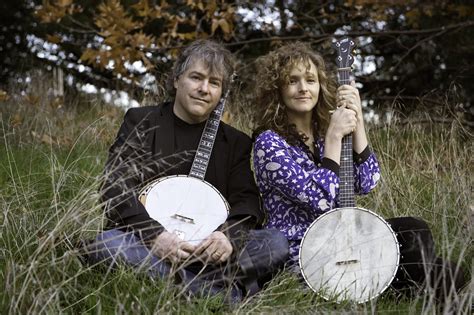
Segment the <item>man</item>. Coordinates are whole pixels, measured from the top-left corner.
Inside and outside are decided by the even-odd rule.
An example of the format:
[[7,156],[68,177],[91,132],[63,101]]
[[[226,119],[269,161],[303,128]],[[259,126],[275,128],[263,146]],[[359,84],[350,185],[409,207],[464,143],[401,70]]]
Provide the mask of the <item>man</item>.
[[184,241],[171,231],[167,231],[160,223],[152,219],[138,199],[139,191],[151,180],[169,175],[189,174],[196,149],[206,122],[225,91],[230,88],[230,80],[234,63],[230,52],[215,42],[200,39],[187,47],[175,63],[168,85],[169,92],[174,100],[156,106],[131,109],[127,112],[116,139],[110,150],[105,172],[105,178],[101,193],[108,221],[107,228],[87,248],[89,262],[120,263],[144,270],[154,277],[168,277],[172,272],[172,264],[179,265],[177,277],[194,293],[204,289],[205,293],[230,292],[233,300],[240,300],[243,295],[256,293],[259,288],[257,280],[270,275],[286,260],[288,245],[285,238],[277,230],[252,230],[262,224],[264,214],[260,207],[259,195],[250,166],[251,139],[243,133],[221,122],[218,131],[206,174],[205,180],[219,190],[229,203],[230,211],[226,222],[197,246]]

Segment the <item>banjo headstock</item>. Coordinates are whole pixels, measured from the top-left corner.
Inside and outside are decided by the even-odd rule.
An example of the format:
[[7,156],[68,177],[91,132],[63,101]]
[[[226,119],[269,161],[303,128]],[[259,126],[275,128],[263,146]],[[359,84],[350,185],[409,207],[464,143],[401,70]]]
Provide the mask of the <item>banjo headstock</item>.
[[347,37],[346,37],[340,40],[336,40],[333,44],[333,45],[336,50],[338,55],[336,59],[336,61],[338,68],[342,69],[346,68],[350,68],[354,61],[354,57],[350,54],[355,46],[355,42],[351,39]]

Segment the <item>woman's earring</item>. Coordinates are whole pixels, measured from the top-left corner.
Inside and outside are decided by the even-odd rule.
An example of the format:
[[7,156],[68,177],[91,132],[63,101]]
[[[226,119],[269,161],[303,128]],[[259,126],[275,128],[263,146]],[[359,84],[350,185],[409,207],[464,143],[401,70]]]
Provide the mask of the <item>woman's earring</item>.
[[278,115],[280,110],[281,104],[280,106],[280,101],[279,103],[278,101],[277,106],[273,119],[273,123],[274,121],[275,125],[278,125],[277,120]]

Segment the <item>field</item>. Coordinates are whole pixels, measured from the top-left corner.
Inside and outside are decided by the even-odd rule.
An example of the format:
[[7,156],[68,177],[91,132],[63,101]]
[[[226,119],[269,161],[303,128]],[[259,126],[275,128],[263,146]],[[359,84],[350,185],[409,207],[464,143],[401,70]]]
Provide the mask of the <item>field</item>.
[[[431,314],[443,311],[434,302],[433,292],[429,290],[414,299],[395,300],[390,292],[370,303],[359,305],[347,304],[339,305],[323,300],[300,283],[297,278],[286,272],[279,274],[260,294],[237,305],[231,306],[223,303],[222,297],[187,298],[181,290],[164,281],[149,279],[124,268],[113,272],[82,266],[72,245],[76,240],[91,238],[102,228],[103,218],[97,192],[108,148],[114,139],[124,111],[103,104],[91,98],[60,107],[25,97],[13,97],[0,103],[0,210],[0,283],[0,314],[113,313],[123,314],[178,313],[336,313]],[[357,200],[359,206],[375,210],[384,217],[403,216],[416,216],[424,218],[432,229],[437,245],[438,255],[462,265],[470,278],[472,273],[474,204],[472,200],[474,159],[472,135],[456,122],[450,124],[386,125],[370,126],[370,141],[381,163],[383,178],[374,192]],[[444,311],[471,314],[472,303],[472,283],[459,294],[445,296]]]

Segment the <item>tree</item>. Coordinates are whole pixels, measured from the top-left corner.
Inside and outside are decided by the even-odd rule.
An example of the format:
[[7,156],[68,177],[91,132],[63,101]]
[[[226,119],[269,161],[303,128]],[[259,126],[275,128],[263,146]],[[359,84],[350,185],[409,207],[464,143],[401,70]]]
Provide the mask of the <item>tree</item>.
[[129,86],[145,88],[163,80],[162,73],[166,72],[179,49],[195,39],[212,37],[223,41],[241,59],[240,78],[250,78],[254,60],[280,42],[290,40],[301,40],[309,42],[330,60],[334,58],[330,42],[335,34],[352,36],[359,45],[356,51],[360,67],[356,69],[358,80],[362,82],[364,95],[378,104],[390,104],[397,98],[406,112],[412,108],[413,100],[423,99],[427,105],[442,103],[432,91],[439,91],[441,96],[453,85],[458,87],[457,92],[466,107],[472,104],[472,87],[470,57],[474,39],[469,35],[474,25],[474,5],[460,1],[453,4],[448,1],[423,2],[414,0],[402,2],[393,1],[355,0],[321,2],[276,0],[255,2],[207,0],[167,2],[163,0],[106,0],[102,1],[80,0],[44,0],[36,8],[35,17],[41,24],[26,31],[39,39],[57,45],[57,64],[81,80],[99,86],[122,88]]
[[0,3],[0,82],[6,82],[11,74],[17,72],[30,66],[32,62],[28,47],[27,35],[32,33],[35,23],[33,16],[34,4],[26,1],[19,1],[5,0]]
[[[75,62],[90,66],[90,80],[100,85],[114,82],[119,85],[130,84],[144,87],[152,74],[159,78],[164,69],[168,68],[172,59],[176,56],[181,46],[195,39],[216,36],[230,41],[233,26],[234,7],[223,2],[209,1],[205,3],[200,1],[189,1],[171,5],[164,1],[130,1],[108,0],[98,3],[94,1],[83,1],[62,0],[58,1],[44,1],[42,6],[37,7],[36,16],[41,22],[50,26],[57,25],[48,36],[48,40],[60,45],[67,55],[73,54]],[[92,74],[97,75],[92,79]]]

